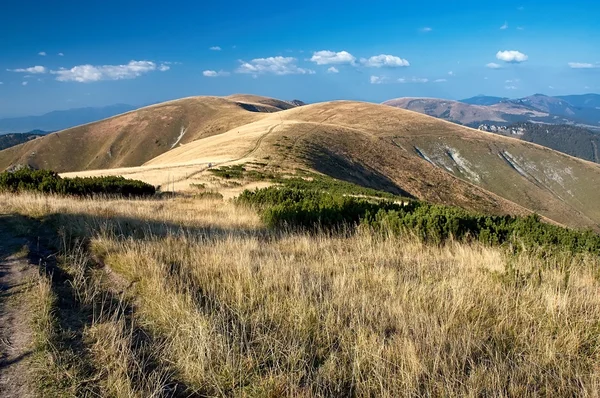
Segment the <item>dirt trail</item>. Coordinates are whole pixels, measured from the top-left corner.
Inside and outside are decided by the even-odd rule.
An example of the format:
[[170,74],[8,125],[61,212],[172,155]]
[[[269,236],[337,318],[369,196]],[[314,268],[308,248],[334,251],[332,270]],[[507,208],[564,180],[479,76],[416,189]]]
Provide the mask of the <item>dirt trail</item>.
[[31,311],[26,300],[28,284],[38,271],[37,266],[29,262],[25,251],[20,252],[20,248],[28,244],[26,240],[13,237],[6,229],[2,219],[5,216],[0,216],[0,396],[5,398],[18,397],[33,397],[28,377],[29,373],[28,358],[32,352],[32,334],[30,322]]

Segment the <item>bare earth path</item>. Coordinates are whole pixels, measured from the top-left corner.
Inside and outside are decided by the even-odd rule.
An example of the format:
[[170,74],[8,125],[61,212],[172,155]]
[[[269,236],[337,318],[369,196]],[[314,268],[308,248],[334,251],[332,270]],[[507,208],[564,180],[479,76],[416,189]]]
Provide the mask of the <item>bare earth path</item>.
[[29,373],[28,358],[32,352],[32,334],[30,324],[31,311],[26,300],[28,286],[37,273],[37,266],[28,262],[27,251],[21,250],[28,242],[24,239],[15,238],[7,226],[6,219],[11,216],[0,215],[0,397],[6,398],[19,397],[33,397],[28,378]]

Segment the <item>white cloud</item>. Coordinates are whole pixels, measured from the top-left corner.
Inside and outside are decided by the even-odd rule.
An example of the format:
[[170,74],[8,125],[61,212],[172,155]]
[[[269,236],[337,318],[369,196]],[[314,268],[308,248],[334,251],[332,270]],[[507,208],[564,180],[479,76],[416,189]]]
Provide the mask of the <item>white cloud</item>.
[[575,62],[571,62],[567,64],[570,66],[568,67],[575,69],[587,69],[600,68],[600,63],[593,64],[591,63],[583,63]]
[[508,29],[509,25],[508,26],[508,22],[505,22],[500,28],[501,30],[505,30]]
[[161,64],[158,69],[159,71],[164,72],[170,70],[170,66],[169,66],[166,64]]
[[221,51],[222,49],[222,48],[218,46],[215,46],[208,48],[213,51]]
[[421,29],[420,28],[421,32],[427,33],[432,31],[433,29],[430,27],[425,27]]
[[440,83],[447,82],[447,79],[443,79],[444,78],[440,79],[437,79],[432,82],[436,83]]
[[356,60],[354,56],[346,51],[335,52],[326,50],[322,50],[313,53],[313,55],[310,60],[318,65],[343,64],[354,64]]
[[47,55],[46,52],[42,52],[44,51],[40,52],[37,54],[41,56],[46,56]]
[[450,76],[454,76],[454,72],[453,71],[449,71],[448,74]]
[[301,68],[297,66],[297,59],[293,57],[286,57],[278,56],[276,57],[262,58],[254,59],[249,62],[239,61],[243,64],[236,70],[236,73],[251,74],[255,75],[264,74],[286,75],[295,74],[314,74],[315,72],[311,70]]
[[383,84],[390,80],[386,77],[382,76],[371,76],[370,79],[370,83],[373,84]]
[[373,56],[367,59],[363,58],[361,60],[362,64],[368,67],[374,67],[378,68],[383,67],[407,67],[411,64],[406,60],[396,56],[390,55],[382,54],[377,56]]
[[60,52],[59,51],[58,56],[62,56],[60,57],[64,56],[64,53]]
[[520,82],[520,79],[516,79],[512,80],[508,79],[510,80],[506,80],[505,83],[516,83]]
[[42,74],[47,72],[47,69],[43,66],[33,66],[33,67],[18,69],[7,69],[7,71],[14,72],[25,73],[38,74]]
[[50,71],[57,76],[56,80],[64,82],[72,81],[76,82],[85,83],[106,80],[115,80],[132,79],[158,69],[162,71],[168,70],[162,64],[159,69],[153,61],[136,61],[132,60],[128,64],[122,65],[104,65],[96,66],[87,64],[75,66],[70,69],[62,69]]
[[504,87],[506,88],[504,89],[511,90],[515,90],[519,88],[513,85],[508,85]]
[[27,81],[23,81],[22,84],[24,86],[25,86],[29,83]]
[[502,61],[509,63],[519,63],[524,62],[528,60],[528,56],[518,51],[514,50],[508,50],[504,51],[498,51],[496,55],[496,58]]
[[521,26],[517,27],[517,31],[518,30],[522,31],[525,30],[525,28]]
[[429,79],[425,78],[419,78],[413,77],[409,79],[403,78],[398,79],[398,82],[401,83],[425,83],[429,82]]
[[329,73],[339,73],[339,70],[336,68],[332,66],[333,67],[328,68],[327,71]]
[[550,85],[549,87],[548,85],[548,88],[553,90],[554,88],[555,90],[555,87]]
[[490,63],[486,64],[486,67],[492,69],[501,69],[502,67],[502,66],[496,63]]
[[221,71],[217,71],[219,72],[212,70],[207,70],[203,71],[203,76],[208,77],[220,77],[229,76],[230,74],[229,72]]
[[0,85],[3,85],[5,83],[1,82],[0,81]]

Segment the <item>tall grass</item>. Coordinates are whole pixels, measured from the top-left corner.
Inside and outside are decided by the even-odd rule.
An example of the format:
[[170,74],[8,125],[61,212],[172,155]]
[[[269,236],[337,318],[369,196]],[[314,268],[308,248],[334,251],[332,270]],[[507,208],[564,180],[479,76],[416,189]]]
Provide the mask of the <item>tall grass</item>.
[[[149,332],[157,361],[192,392],[206,396],[600,396],[600,259],[589,255],[558,255],[541,259],[522,254],[510,256],[498,248],[454,242],[432,247],[408,236],[386,236],[365,231],[341,235],[289,232],[265,233],[255,215],[226,203],[206,201],[173,202],[129,201],[97,202],[54,198],[45,202],[38,197],[22,196],[17,200],[0,195],[0,203],[22,212],[31,211],[71,223],[61,225],[68,231],[86,236],[89,251],[121,279],[126,293],[124,299],[133,304],[136,323]],[[127,343],[120,342],[130,329],[109,317],[90,330],[102,362],[130,357]],[[143,377],[124,370],[115,361],[110,375],[102,374],[103,385],[126,386],[116,392],[126,397],[127,388],[138,388]],[[105,321],[114,324],[105,331]]]

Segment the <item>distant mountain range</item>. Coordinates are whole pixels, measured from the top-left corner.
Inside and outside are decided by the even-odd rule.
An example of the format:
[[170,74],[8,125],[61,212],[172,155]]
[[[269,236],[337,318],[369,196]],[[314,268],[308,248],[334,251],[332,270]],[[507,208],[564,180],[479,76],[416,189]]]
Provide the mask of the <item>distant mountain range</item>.
[[458,101],[429,98],[401,98],[388,101],[384,104],[415,111],[471,127],[478,127],[483,124],[503,125],[507,126],[519,122],[537,122],[541,123],[577,125],[600,130],[600,95],[593,94],[553,97],[540,94],[536,94],[525,98],[513,99],[485,96],[478,96]]
[[107,118],[136,109],[136,107],[125,104],[117,104],[104,107],[92,107],[71,109],[69,110],[55,111],[39,116],[30,116],[0,119],[0,134],[18,133],[22,133],[34,130],[53,131],[57,131]]

